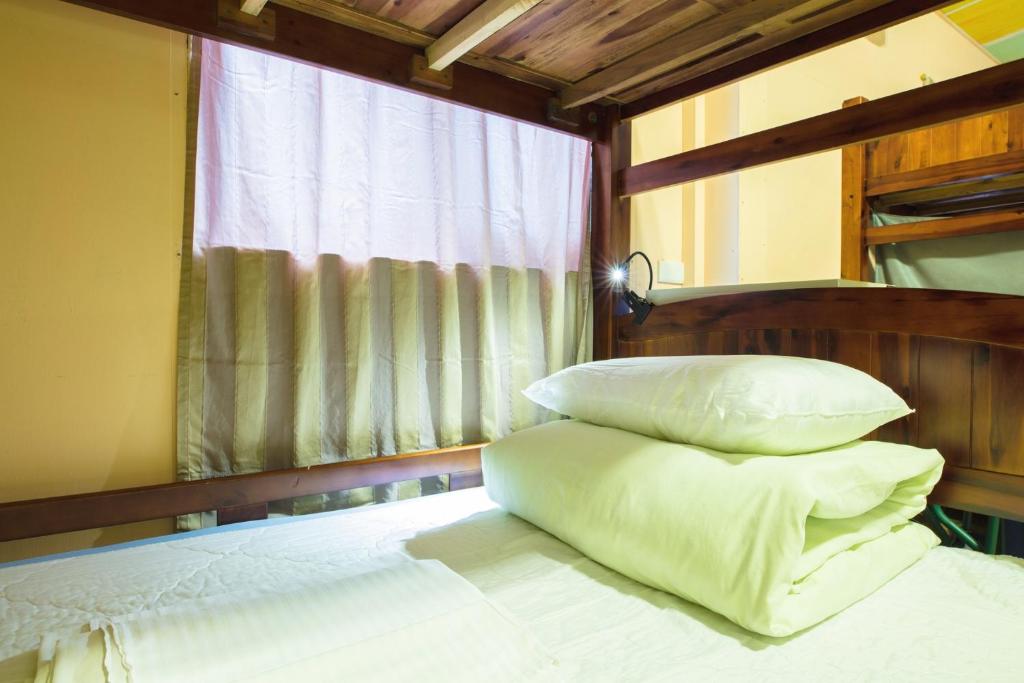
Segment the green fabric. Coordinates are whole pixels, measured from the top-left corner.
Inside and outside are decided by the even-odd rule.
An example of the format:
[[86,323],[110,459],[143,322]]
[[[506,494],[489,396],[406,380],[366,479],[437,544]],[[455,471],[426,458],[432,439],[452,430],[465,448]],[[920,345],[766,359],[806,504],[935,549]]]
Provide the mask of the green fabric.
[[489,496],[509,511],[546,530],[601,563],[633,579],[706,606],[750,630],[770,636],[786,636],[813,625],[871,593],[939,543],[933,532],[908,520],[925,508],[925,498],[940,477],[943,461],[936,451],[879,442],[857,442],[814,454],[791,456],[730,455],[576,421],[558,421],[521,431],[483,449],[484,479]]
[[[942,289],[1024,295],[1024,231],[1019,231],[908,242],[877,246],[875,280],[900,287]],[[873,217],[873,225],[893,225],[934,219],[875,213]]]
[[[431,263],[375,259],[366,264],[345,263],[338,256],[324,255],[311,264],[299,263],[288,253],[215,248],[192,256],[186,272],[179,350],[178,478],[191,480],[286,467],[303,466],[492,440],[551,418],[552,414],[523,398],[520,392],[531,382],[583,359],[590,307],[580,305],[590,287],[575,272],[556,282],[538,269],[440,267]],[[338,494],[308,497],[277,509],[286,512],[303,512],[402,498],[445,489],[445,481],[436,478]],[[201,522],[194,516],[181,524],[193,529]]]

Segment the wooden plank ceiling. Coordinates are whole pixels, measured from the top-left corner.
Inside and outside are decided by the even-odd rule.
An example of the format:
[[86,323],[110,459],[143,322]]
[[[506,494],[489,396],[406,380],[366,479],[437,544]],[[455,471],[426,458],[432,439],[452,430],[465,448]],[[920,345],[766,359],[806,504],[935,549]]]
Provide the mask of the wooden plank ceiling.
[[271,4],[283,5],[418,47],[429,48],[444,36],[433,49],[441,66],[457,56],[460,61],[558,91],[564,107],[574,107],[591,101],[631,102],[662,89],[684,82],[881,6],[891,4],[891,0],[538,0],[272,0]]

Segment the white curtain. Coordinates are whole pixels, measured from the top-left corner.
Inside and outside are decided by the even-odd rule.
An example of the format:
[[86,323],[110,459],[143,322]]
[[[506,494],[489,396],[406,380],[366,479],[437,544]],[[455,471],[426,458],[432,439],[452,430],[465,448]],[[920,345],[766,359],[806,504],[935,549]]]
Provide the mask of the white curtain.
[[[199,79],[193,231],[185,237],[179,344],[178,473],[183,480],[375,456],[493,439],[552,417],[519,393],[532,381],[590,356],[590,284],[586,265],[590,154],[589,143],[573,137],[243,49],[204,41]],[[398,487],[316,499],[308,510],[398,497]],[[422,490],[440,490],[442,480],[422,481]]]
[[411,262],[428,261],[448,268],[458,264],[541,269],[555,276],[579,269],[585,230],[589,179],[590,143],[571,136],[244,49],[208,42],[204,43],[196,184],[195,246],[201,249],[220,246],[287,251],[306,263],[322,254],[336,254],[353,263],[381,257]]

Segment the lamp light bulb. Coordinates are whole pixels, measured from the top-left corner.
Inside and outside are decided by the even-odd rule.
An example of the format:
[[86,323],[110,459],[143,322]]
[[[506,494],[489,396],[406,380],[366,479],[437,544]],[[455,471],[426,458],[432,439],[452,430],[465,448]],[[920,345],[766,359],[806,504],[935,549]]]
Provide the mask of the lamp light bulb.
[[611,269],[610,275],[611,279],[614,283],[620,284],[626,282],[626,272],[624,268],[620,266],[616,266]]

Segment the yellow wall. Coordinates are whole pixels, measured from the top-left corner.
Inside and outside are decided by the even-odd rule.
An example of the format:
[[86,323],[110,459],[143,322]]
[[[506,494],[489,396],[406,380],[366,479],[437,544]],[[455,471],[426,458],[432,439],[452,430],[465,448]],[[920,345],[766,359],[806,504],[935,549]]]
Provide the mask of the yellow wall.
[[[0,281],[0,501],[173,481],[174,477],[175,335],[184,178],[186,43],[183,35],[51,0],[0,0],[0,229],[3,264]],[[171,530],[165,521],[0,545],[0,561],[46,552],[110,542]]]
[[[684,192],[679,186],[646,193],[637,197],[631,204],[631,248],[650,254],[657,254],[659,259],[688,261],[683,241],[684,231],[680,229],[683,219]],[[644,126],[633,126],[631,144],[632,164],[639,164],[684,151],[683,104],[677,104],[658,110],[645,118]],[[639,291],[646,289],[648,282],[648,273],[644,267],[631,268],[631,286]],[[666,287],[657,282],[656,272],[654,288]]]
[[[751,78],[738,85],[740,93],[740,134],[755,132],[839,108],[844,100],[860,95],[872,100],[919,87],[922,72],[938,82],[995,65],[995,61],[936,12],[884,31],[884,40],[860,39]],[[837,150],[739,173],[739,282],[763,282],[839,277],[841,202],[841,152]]]
[[[800,280],[839,277],[839,259],[841,171],[839,150],[690,184],[683,189],[682,219],[675,221],[676,212],[654,215],[657,207],[641,203],[634,221],[676,232],[671,237],[644,235],[645,244],[654,246],[689,240],[697,245],[685,266],[697,285]],[[856,40],[753,77],[684,103],[684,140],[693,131],[693,146],[700,146],[838,109],[844,100],[858,95],[873,99],[919,87],[922,72],[938,81],[992,66],[995,60],[936,12],[892,28],[872,38]],[[634,122],[634,138],[647,136],[652,125],[645,116]],[[654,159],[677,150],[663,152],[648,145],[645,154]],[[653,251],[652,259],[666,258]]]

